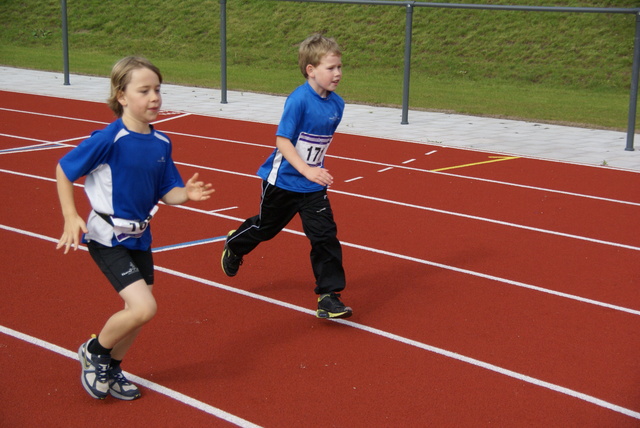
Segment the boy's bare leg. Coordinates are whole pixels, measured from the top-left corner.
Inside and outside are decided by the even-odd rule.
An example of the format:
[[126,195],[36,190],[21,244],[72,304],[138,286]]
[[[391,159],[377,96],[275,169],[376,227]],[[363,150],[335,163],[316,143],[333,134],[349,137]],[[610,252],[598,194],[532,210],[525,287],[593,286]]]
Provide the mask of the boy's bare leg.
[[119,360],[122,359],[133,342],[143,325],[152,319],[157,310],[157,305],[154,297],[152,293],[152,286],[147,285],[144,280],[140,280],[124,288],[119,294],[125,302],[125,308],[111,316],[104,326],[99,335],[99,341],[102,346],[108,349],[113,348],[112,354],[112,358]]

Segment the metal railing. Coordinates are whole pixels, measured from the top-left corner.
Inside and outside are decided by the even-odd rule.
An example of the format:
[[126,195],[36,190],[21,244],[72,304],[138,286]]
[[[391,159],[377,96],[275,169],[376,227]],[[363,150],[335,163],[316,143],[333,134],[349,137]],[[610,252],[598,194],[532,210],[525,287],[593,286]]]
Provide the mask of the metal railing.
[[[355,0],[276,0],[279,1],[369,5],[405,7],[406,11],[405,38],[404,67],[402,105],[402,115],[401,124],[408,124],[409,93],[410,81],[411,47],[413,20],[413,11],[415,7],[488,10],[507,11],[540,12],[591,13],[627,14],[636,14],[636,19],[632,73],[628,117],[627,135],[625,151],[634,151],[634,140],[638,92],[638,83],[640,67],[640,8],[616,8],[529,6],[500,5],[456,4],[450,3],[433,3],[409,1]],[[226,104],[226,31],[224,37],[222,31],[226,14],[226,0],[220,0],[221,28],[221,67],[223,100]]]
[[[492,5],[417,2],[413,1],[357,0],[275,0],[279,1],[351,4],[404,7],[406,11],[404,66],[401,124],[408,124],[409,93],[410,79],[411,45],[413,22],[413,11],[416,7],[462,9],[477,9],[503,11],[543,12],[586,13],[635,14],[636,18],[632,70],[632,79],[630,91],[626,145],[625,150],[634,151],[634,136],[635,132],[640,68],[640,8],[615,8],[528,6]],[[227,103],[227,66],[226,43],[226,6],[227,0],[220,0],[220,45],[221,53],[220,57],[221,75],[221,103]],[[67,9],[66,0],[61,0],[62,14],[62,34],[64,73],[64,84],[69,86],[69,71]]]

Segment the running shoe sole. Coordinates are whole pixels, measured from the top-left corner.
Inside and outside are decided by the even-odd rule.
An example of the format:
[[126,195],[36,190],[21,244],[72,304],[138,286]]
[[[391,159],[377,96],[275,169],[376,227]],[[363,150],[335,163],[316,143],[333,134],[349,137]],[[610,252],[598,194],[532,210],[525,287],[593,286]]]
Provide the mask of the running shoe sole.
[[325,310],[318,309],[316,313],[317,318],[327,319],[342,318],[342,319],[351,317],[352,315],[352,311],[348,310],[336,313],[329,312]]

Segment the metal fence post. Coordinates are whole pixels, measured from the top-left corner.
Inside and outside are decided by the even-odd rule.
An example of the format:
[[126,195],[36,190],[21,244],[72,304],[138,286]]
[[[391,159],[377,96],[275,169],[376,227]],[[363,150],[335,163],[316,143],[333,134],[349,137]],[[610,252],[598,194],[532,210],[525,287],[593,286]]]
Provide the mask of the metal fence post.
[[406,17],[405,40],[404,67],[403,92],[402,101],[402,117],[401,124],[408,124],[408,111],[409,97],[410,77],[411,55],[413,8],[413,3],[406,3]]
[[69,63],[68,40],[68,30],[67,9],[67,5],[66,0],[61,0],[62,26],[62,38],[63,58],[64,80],[64,85],[70,85],[69,76]]
[[634,138],[635,130],[636,114],[638,91],[638,84],[640,65],[640,13],[636,13],[636,20],[634,44],[634,49],[632,69],[632,80],[630,96],[628,119],[627,140],[626,151],[634,151]]
[[221,104],[227,104],[227,66],[226,43],[226,0],[220,0],[220,33],[221,55]]

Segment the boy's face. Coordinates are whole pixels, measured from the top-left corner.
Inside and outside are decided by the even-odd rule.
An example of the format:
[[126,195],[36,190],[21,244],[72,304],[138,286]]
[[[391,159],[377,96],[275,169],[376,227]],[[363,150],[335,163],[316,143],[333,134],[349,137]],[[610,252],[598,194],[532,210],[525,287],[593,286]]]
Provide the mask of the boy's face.
[[332,53],[323,56],[318,66],[308,65],[307,66],[308,81],[315,91],[322,97],[326,97],[329,92],[335,91],[342,77],[342,64],[341,57]]
[[131,79],[118,99],[123,106],[123,119],[127,127],[134,132],[139,132],[148,128],[148,124],[157,118],[162,102],[160,90],[160,82],[157,74],[148,68],[139,68],[131,71]]

